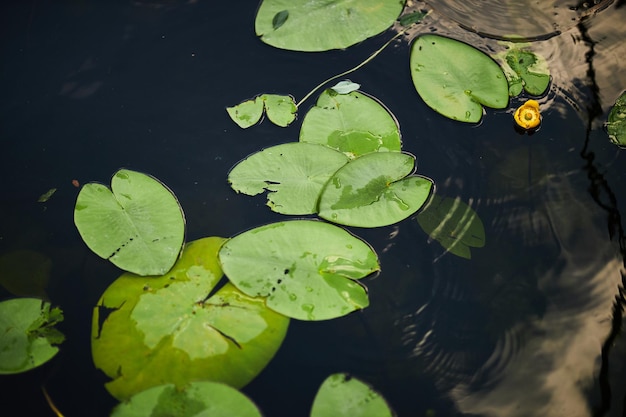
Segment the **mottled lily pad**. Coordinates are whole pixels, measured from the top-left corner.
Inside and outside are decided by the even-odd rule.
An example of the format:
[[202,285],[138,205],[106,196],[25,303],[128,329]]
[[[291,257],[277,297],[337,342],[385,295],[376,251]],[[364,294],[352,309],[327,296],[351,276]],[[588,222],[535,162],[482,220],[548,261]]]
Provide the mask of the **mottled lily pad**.
[[410,175],[415,169],[415,157],[407,153],[393,152],[374,152],[360,157],[343,166],[331,178],[322,191],[319,203],[319,216],[334,223],[351,226],[366,227],[377,227],[393,224],[407,218],[419,210],[427,200],[433,187],[433,182],[428,178],[416,175]]
[[377,100],[360,92],[355,91],[345,94],[340,94],[329,88],[321,94],[315,106],[309,110],[303,120],[300,135],[300,141],[322,144],[338,150],[353,158],[370,152],[381,151],[400,151],[402,145],[398,123],[390,112]]
[[92,352],[95,365],[113,379],[106,387],[112,395],[119,399],[126,399],[139,392],[151,387],[167,383],[182,387],[194,380],[208,380],[225,383],[235,387],[242,387],[252,380],[266,365],[278,349],[286,333],[289,319],[267,308],[262,299],[255,299],[244,294],[228,283],[213,293],[222,275],[217,259],[217,252],[224,239],[211,237],[192,242],[186,247],[181,257],[169,273],[159,277],[144,278],[128,273],[121,276],[105,291],[94,310],[92,330]]

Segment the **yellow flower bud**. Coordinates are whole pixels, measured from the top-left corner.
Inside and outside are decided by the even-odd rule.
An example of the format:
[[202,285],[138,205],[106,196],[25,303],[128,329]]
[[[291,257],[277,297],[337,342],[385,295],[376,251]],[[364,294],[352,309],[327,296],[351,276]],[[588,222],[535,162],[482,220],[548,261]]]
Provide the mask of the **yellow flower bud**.
[[530,99],[515,111],[514,116],[515,121],[518,125],[526,130],[536,128],[541,122],[541,117],[539,109],[539,103],[535,100]]

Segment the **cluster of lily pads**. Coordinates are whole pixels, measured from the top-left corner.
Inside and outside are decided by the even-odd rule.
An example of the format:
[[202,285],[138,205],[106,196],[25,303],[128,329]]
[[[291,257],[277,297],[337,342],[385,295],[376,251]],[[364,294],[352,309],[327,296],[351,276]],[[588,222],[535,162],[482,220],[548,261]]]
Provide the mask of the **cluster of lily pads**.
[[[298,140],[263,149],[239,162],[227,175],[234,191],[253,196],[267,191],[267,206],[275,212],[299,217],[257,227],[230,238],[209,237],[185,243],[185,215],[172,190],[148,174],[123,169],[115,173],[109,187],[94,182],[83,186],[76,201],[74,220],[81,237],[92,251],[126,271],[105,290],[93,312],[92,353],[95,365],[111,378],[105,388],[122,403],[111,414],[118,417],[194,410],[208,415],[261,416],[256,406],[236,390],[253,380],[274,356],[286,335],[290,320],[329,320],[369,306],[368,292],[360,280],[381,270],[378,258],[371,246],[342,226],[369,228],[387,226],[414,216],[419,225],[448,252],[469,260],[471,248],[485,245],[484,228],[476,213],[461,200],[433,194],[433,180],[415,173],[415,156],[403,150],[398,122],[381,102],[359,90],[360,85],[344,80],[322,92],[303,118]],[[411,44],[409,63],[414,87],[427,106],[448,118],[469,123],[479,123],[486,107],[501,109],[508,107],[510,98],[524,93],[537,98],[546,93],[551,80],[545,60],[520,43],[506,43],[503,52],[491,56],[461,41],[433,34],[421,34]],[[384,31],[397,21],[405,27],[419,23],[428,13],[421,11],[403,13],[404,1],[335,2],[263,0],[258,10],[254,28],[262,41],[274,47],[299,51],[321,51],[346,48]],[[0,302],[0,373],[24,372],[52,359],[64,337],[53,326],[63,319],[61,310],[40,299],[25,298]],[[385,416],[393,414],[381,396],[364,383],[345,374],[333,374],[320,386],[310,416]],[[290,95],[262,94],[227,109],[229,115],[242,129],[256,125],[265,114],[270,121],[285,128],[295,121],[304,101],[318,88],[357,69],[375,57],[389,42],[363,63],[320,84],[298,103]],[[624,146],[626,95],[621,95],[610,115],[607,127],[611,140]],[[540,121],[538,101],[530,100],[515,112],[515,121],[525,129],[535,129]]]

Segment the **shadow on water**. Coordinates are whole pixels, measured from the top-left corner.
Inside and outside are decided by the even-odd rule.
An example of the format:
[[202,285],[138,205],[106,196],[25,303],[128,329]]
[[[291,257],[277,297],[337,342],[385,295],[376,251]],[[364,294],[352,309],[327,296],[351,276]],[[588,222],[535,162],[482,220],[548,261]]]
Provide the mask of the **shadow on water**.
[[[306,416],[319,383],[331,372],[349,371],[378,388],[401,417],[418,415],[545,416],[620,416],[626,411],[626,344],[623,332],[626,243],[621,216],[626,204],[626,156],[610,143],[601,127],[611,106],[626,85],[621,57],[626,56],[625,8],[620,0],[575,5],[567,2],[489,2],[470,0],[413,2],[413,7],[434,9],[425,22],[427,30],[464,40],[490,53],[503,46],[497,41],[513,33],[534,41],[531,48],[549,61],[552,77],[550,91],[540,99],[545,123],[534,135],[520,135],[512,127],[511,112],[522,100],[514,99],[507,110],[491,111],[480,126],[459,125],[433,113],[409,87],[407,43],[399,43],[354,75],[364,90],[380,98],[399,119],[406,149],[418,156],[419,172],[434,179],[440,196],[460,198],[477,212],[486,229],[486,247],[472,250],[472,260],[455,257],[425,235],[414,218],[382,229],[353,231],[373,244],[381,259],[382,274],[367,280],[372,306],[357,314],[322,323],[294,323],[275,360],[245,390],[268,416]],[[266,210],[263,199],[236,198],[224,180],[230,166],[260,148],[295,139],[297,126],[285,130],[263,124],[245,132],[235,128],[223,108],[269,88],[301,94],[321,79],[354,65],[350,52],[365,57],[374,49],[367,41],[353,49],[322,54],[295,54],[270,48],[255,39],[252,27],[257,1],[218,6],[198,1],[141,1],[106,7],[90,0],[59,6],[37,1],[5,9],[2,48],[9,59],[2,62],[2,178],[0,252],[32,248],[48,255],[53,263],[49,294],[67,313],[62,329],[69,337],[56,361],[32,373],[4,380],[11,385],[7,401],[31,416],[49,412],[38,387],[44,383],[65,415],[106,415],[114,403],[103,388],[104,379],[90,361],[89,334],[91,308],[119,271],[89,254],[74,230],[71,215],[76,192],[70,179],[103,181],[121,166],[150,172],[171,186],[186,210],[190,240],[207,235],[229,236],[247,228],[282,218]],[[45,206],[34,203],[40,193],[60,184],[57,194]]]

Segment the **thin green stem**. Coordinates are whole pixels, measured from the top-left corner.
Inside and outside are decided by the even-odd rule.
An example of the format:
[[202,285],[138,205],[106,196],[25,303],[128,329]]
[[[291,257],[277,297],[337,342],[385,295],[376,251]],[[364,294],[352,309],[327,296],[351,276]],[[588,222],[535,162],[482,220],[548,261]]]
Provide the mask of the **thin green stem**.
[[327,79],[322,82],[315,87],[299,101],[296,105],[298,109],[304,101],[305,101],[318,90],[326,84],[332,81],[349,74],[359,69],[374,59],[378,55],[388,46],[395,40],[405,33],[406,31],[405,29],[397,34],[389,40],[377,50],[371,54],[368,58],[356,66],[339,74],[338,74]]

